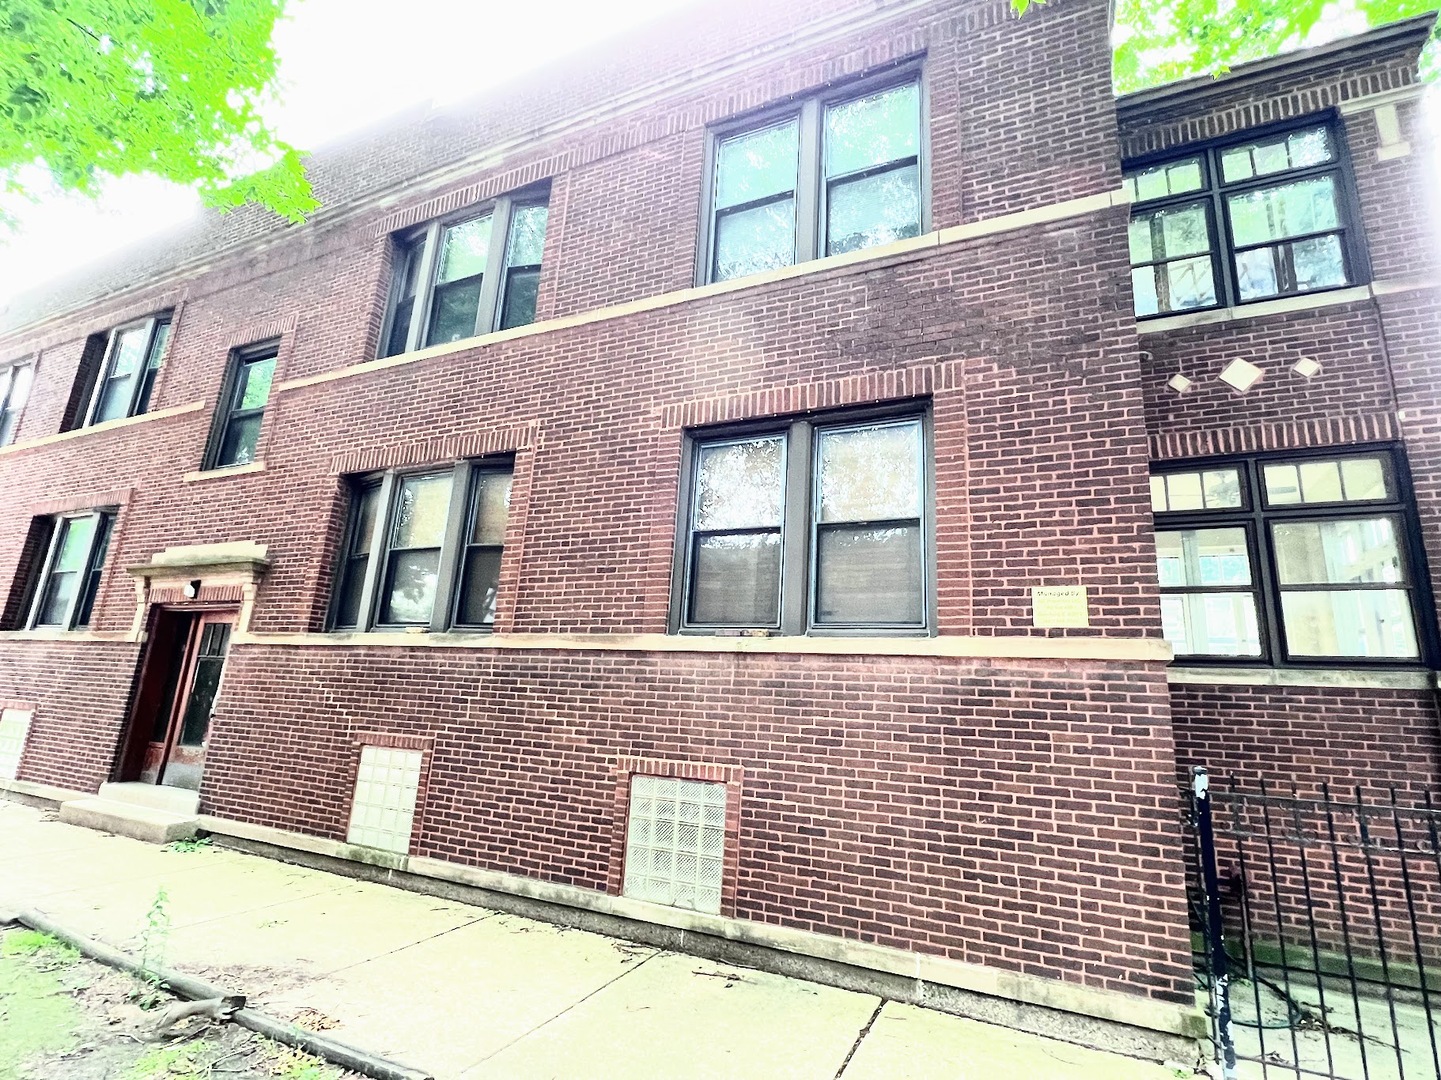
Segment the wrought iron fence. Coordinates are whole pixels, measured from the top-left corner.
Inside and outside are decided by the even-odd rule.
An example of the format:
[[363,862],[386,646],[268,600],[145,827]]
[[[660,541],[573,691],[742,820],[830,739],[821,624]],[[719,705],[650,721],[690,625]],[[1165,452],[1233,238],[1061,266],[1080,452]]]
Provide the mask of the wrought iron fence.
[[1318,798],[1216,784],[1203,768],[1196,768],[1190,795],[1190,835],[1196,871],[1192,881],[1192,909],[1198,985],[1211,1018],[1216,1061],[1224,1077],[1333,1078],[1337,1080],[1441,1080],[1441,813],[1428,794],[1368,796],[1358,788],[1342,796],[1323,784]]

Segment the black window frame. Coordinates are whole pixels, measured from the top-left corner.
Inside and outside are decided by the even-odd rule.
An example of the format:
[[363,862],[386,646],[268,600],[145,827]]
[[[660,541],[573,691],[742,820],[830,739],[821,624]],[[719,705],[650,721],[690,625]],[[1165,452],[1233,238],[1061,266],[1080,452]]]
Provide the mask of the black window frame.
[[241,467],[259,460],[256,456],[249,462],[224,462],[220,460],[231,427],[238,422],[257,417],[261,418],[262,428],[257,434],[256,449],[258,451],[263,430],[263,418],[269,404],[271,393],[267,393],[266,402],[257,408],[240,409],[240,395],[245,383],[241,376],[248,367],[272,360],[278,365],[281,342],[278,338],[232,350],[228,360],[210,436],[202,462],[202,470],[213,470]]
[[[148,412],[158,374],[164,363],[173,333],[173,312],[163,312],[119,325],[109,330],[104,356],[91,387],[81,427],[131,418]],[[112,374],[119,343],[124,334],[142,327],[147,333],[142,363],[133,379],[124,414],[105,421],[96,418],[108,384],[113,378]],[[163,340],[157,342],[163,332]]]
[[[36,365],[36,357],[28,356],[0,366],[0,448],[13,442],[32,391]],[[21,370],[29,372],[22,397],[15,401],[16,381]]]
[[[29,591],[24,627],[28,630],[41,629],[69,631],[88,627],[103,576],[115,527],[117,512],[113,507],[63,513],[52,517],[44,555]],[[39,621],[48,597],[55,563],[71,522],[93,518],[96,524],[85,552],[80,582],[61,620],[54,623],[43,623]]]
[[[388,292],[386,312],[377,348],[378,358],[401,355],[432,347],[426,341],[433,308],[440,246],[445,229],[490,216],[491,229],[473,336],[480,336],[501,329],[514,271],[532,271],[539,274],[544,263],[510,264],[512,226],[519,209],[542,206],[549,210],[550,189],[548,184],[502,195],[492,201],[438,217],[395,235],[391,282]],[[415,291],[406,339],[402,347],[392,351],[390,344],[411,260],[418,260]]]
[[[1237,468],[1242,483],[1240,508],[1153,512],[1154,532],[1235,528],[1244,530],[1252,577],[1251,586],[1216,586],[1212,591],[1233,593],[1250,591],[1255,597],[1260,657],[1207,654],[1176,654],[1172,663],[1187,667],[1243,667],[1293,669],[1350,668],[1406,670],[1431,669],[1441,654],[1432,588],[1404,449],[1395,443],[1375,443],[1168,461],[1152,465],[1151,477]],[[1409,597],[1418,654],[1415,658],[1344,656],[1293,656],[1288,652],[1280,602],[1282,594],[1272,532],[1276,523],[1371,519],[1388,516],[1397,520],[1397,548],[1402,561],[1404,589]],[[1379,456],[1396,491],[1388,499],[1271,505],[1265,499],[1264,468],[1269,465]],[[1207,591],[1201,587],[1160,587],[1161,594]]]
[[[1199,158],[1203,187],[1189,192],[1131,202],[1131,215],[1201,203],[1205,206],[1210,247],[1208,251],[1181,259],[1209,254],[1217,300],[1212,304],[1134,316],[1139,320],[1151,320],[1323,294],[1366,284],[1372,278],[1351,157],[1344,126],[1335,112],[1327,112],[1258,127],[1217,139],[1204,141],[1125,161],[1122,168],[1126,179],[1148,169]],[[1226,196],[1324,175],[1335,176],[1338,218],[1338,228],[1285,239],[1289,244],[1313,235],[1340,233],[1342,256],[1348,279],[1340,284],[1305,290],[1279,291],[1273,296],[1242,299],[1236,279],[1235,258],[1238,252],[1271,245],[1248,245],[1236,248]],[[1334,161],[1226,183],[1220,161],[1225,151],[1241,145],[1324,126],[1335,149]],[[1168,260],[1161,259],[1131,264],[1132,269]]]
[[[704,636],[867,637],[929,637],[937,634],[937,569],[935,527],[935,459],[932,409],[929,398],[901,403],[845,408],[688,429],[683,434],[668,630],[671,634]],[[922,502],[920,518],[922,573],[922,623],[902,625],[820,623],[814,615],[817,586],[815,487],[817,433],[905,421],[920,422]],[[690,527],[700,447],[776,436],[784,436],[783,511],[779,612],[773,627],[696,623],[689,618],[695,530]]]
[[[458,619],[470,525],[481,476],[503,474],[514,478],[514,457],[501,455],[437,466],[393,469],[349,478],[346,521],[335,565],[326,624],[327,631],[343,633],[494,633],[493,623],[469,624]],[[450,475],[451,487],[446,521],[440,553],[435,597],[428,623],[381,622],[382,591],[388,579],[391,550],[390,538],[397,508],[396,493],[405,479]],[[346,589],[348,565],[363,556],[352,550],[365,491],[376,489],[378,502],[360,590],[357,618],[354,625],[340,623],[339,616]],[[511,522],[508,513],[505,533],[508,538]],[[505,543],[499,546],[503,561]]]
[[[931,198],[930,107],[923,58],[913,58],[826,89],[715,124],[708,127],[703,172],[703,192],[694,282],[698,286],[722,280],[744,281],[746,276],[717,280],[714,273],[717,210],[715,206],[719,146],[728,140],[796,120],[798,128],[797,180],[795,190],[795,249],[791,267],[826,257],[827,195],[829,184],[899,167],[903,158],[829,182],[824,172],[824,125],[826,109],[908,84],[917,85],[919,138],[916,157],[920,208],[918,236],[931,230]],[[770,195],[726,210],[752,208],[773,200]]]

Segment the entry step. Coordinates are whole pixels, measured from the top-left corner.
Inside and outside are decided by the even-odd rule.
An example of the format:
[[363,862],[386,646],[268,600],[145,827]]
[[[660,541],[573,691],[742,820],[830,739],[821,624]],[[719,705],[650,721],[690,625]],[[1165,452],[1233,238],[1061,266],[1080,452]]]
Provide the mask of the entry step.
[[98,791],[100,799],[146,807],[184,816],[194,816],[198,813],[199,797],[198,791],[182,788],[135,782],[121,783],[103,783]]
[[95,797],[64,802],[60,808],[59,817],[62,822],[161,844],[192,837],[196,834],[198,819],[194,814],[179,814],[131,802]]

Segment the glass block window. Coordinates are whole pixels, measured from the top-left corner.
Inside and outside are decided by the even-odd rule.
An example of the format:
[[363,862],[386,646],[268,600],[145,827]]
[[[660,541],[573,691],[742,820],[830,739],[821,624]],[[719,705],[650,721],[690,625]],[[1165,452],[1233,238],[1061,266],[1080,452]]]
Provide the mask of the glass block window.
[[32,714],[29,710],[6,709],[0,712],[0,779],[17,779],[19,765],[28,735]]
[[421,751],[365,745],[362,749],[347,839],[350,843],[405,854],[409,849],[422,763]]
[[1152,503],[1156,518],[1156,551],[1164,633],[1178,657],[1229,657],[1276,663],[1421,663],[1434,636],[1430,601],[1423,595],[1425,578],[1413,506],[1402,494],[1399,452],[1387,450],[1313,456],[1259,456],[1219,465],[1157,473],[1152,479]]
[[625,854],[624,895],[641,900],[715,914],[720,913],[724,862],[727,789],[724,783],[635,775],[631,782]]
[[1330,125],[1316,123],[1263,138],[1217,145],[1178,159],[1128,171],[1125,182],[1133,201],[1130,243],[1136,315],[1149,316],[1255,301],[1348,285],[1360,280],[1357,241],[1348,206],[1349,180],[1337,137]]

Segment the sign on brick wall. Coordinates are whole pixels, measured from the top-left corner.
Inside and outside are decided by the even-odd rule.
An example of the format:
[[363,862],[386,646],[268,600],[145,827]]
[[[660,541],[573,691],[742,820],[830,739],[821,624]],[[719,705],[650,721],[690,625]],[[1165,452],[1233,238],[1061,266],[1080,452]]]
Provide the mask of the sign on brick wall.
[[1089,626],[1089,609],[1087,587],[1080,585],[1036,586],[1031,589],[1033,623],[1034,627],[1053,628],[1076,628]]

